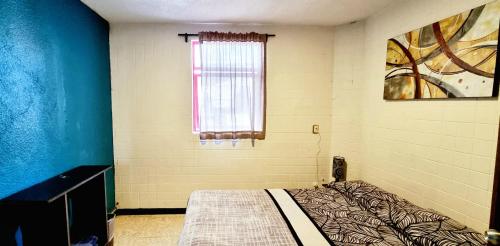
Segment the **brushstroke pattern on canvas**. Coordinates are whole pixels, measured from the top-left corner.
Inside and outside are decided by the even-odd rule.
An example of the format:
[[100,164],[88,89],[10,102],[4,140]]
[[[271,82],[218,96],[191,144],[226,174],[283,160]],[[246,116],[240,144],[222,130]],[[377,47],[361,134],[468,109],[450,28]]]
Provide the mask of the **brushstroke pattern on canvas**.
[[494,79],[497,60],[500,14],[500,0],[493,2],[439,21],[388,40],[387,46],[386,69],[384,92],[384,99],[393,100],[407,99],[481,97],[489,97],[496,96],[498,80]]

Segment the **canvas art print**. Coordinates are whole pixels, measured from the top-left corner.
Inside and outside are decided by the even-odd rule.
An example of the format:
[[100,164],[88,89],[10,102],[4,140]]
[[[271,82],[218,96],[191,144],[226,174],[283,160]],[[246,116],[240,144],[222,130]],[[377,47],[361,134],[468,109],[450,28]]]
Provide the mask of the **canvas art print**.
[[424,27],[409,32],[388,40],[387,46],[386,69],[384,92],[384,99],[390,100],[448,98],[486,97],[497,97],[498,85],[498,78],[495,78],[495,71],[497,63],[497,57],[500,17],[500,0],[493,2],[448,18]]

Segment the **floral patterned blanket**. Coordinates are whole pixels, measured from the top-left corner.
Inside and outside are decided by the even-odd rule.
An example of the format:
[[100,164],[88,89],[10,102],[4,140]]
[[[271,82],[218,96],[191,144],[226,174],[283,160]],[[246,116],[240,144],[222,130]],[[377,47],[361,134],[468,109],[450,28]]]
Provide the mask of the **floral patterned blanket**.
[[363,181],[344,182],[330,183],[326,189],[292,189],[287,191],[326,235],[331,244],[336,245],[486,245],[482,235],[453,220],[434,211],[421,208],[395,195]]

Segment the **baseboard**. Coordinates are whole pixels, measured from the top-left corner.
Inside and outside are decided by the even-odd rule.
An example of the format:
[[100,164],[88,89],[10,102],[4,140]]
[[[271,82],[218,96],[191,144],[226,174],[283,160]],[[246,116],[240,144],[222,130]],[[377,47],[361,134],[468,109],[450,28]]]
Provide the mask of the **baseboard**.
[[185,214],[186,210],[186,208],[141,208],[139,209],[117,209],[116,211],[116,215],[146,215],[165,214]]

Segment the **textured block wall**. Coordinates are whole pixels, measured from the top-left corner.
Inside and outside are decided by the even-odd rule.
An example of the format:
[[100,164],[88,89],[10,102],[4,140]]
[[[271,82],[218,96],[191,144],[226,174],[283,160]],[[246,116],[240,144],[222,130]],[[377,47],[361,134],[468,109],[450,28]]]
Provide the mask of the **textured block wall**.
[[[392,4],[377,14],[367,19],[364,23],[336,28],[335,35],[335,43],[340,43],[344,50],[364,50],[364,54],[361,58],[335,48],[335,61],[344,60],[349,64],[356,64],[349,67],[334,65],[335,71],[333,87],[334,93],[338,93],[337,88],[344,90],[346,85],[358,91],[356,95],[344,100],[334,99],[332,109],[359,106],[352,111],[361,116],[347,114],[339,120],[344,122],[346,117],[351,118],[353,123],[360,125],[360,140],[355,135],[335,133],[337,119],[333,119],[332,146],[342,145],[346,142],[354,142],[357,150],[349,152],[349,157],[360,158],[359,173],[360,178],[397,194],[423,207],[432,208],[479,231],[483,231],[488,227],[499,118],[499,104],[497,98],[483,99],[404,101],[383,101],[386,47],[387,39],[403,33],[478,6],[489,1],[454,0],[426,1],[403,1]],[[362,65],[362,79],[355,79],[358,73],[357,64]],[[359,37],[359,25],[364,25],[363,35]],[[359,131],[346,129],[354,134]],[[348,84],[352,78],[355,85]]]
[[330,152],[331,156],[339,155],[345,157],[347,164],[347,180],[353,180],[360,179],[362,153],[361,148],[361,106],[360,93],[364,80],[364,32],[364,22],[335,27],[333,47],[334,51],[333,62],[333,72],[331,120],[331,141]]
[[[330,28],[260,26],[148,25],[137,25],[123,24],[111,26],[111,50],[113,105],[117,198],[121,208],[176,207],[185,207],[190,193],[196,189],[244,189],[282,187],[311,187],[316,178],[316,159],[318,136],[311,133],[313,124],[319,124],[322,135],[319,158],[320,174],[325,175],[330,164],[329,153],[331,101],[332,49],[333,34]],[[191,132],[191,83],[190,46],[176,33],[197,32],[202,30],[253,31],[276,34],[276,38],[270,38],[268,45],[267,103],[267,133],[265,141],[256,141],[255,148],[246,140],[239,142],[234,148],[230,142],[219,145],[212,144],[200,145],[198,136]]]

